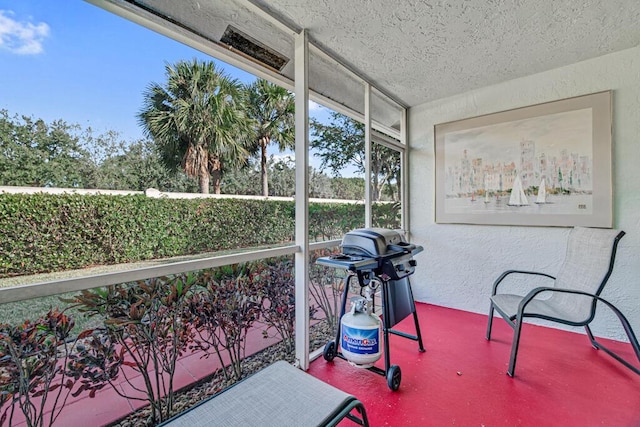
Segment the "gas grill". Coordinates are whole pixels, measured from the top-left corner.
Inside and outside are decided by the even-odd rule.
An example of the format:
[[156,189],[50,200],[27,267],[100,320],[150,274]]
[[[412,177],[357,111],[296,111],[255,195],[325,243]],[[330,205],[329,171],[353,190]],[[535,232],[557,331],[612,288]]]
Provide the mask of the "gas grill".
[[[382,303],[382,326],[384,337],[384,346],[385,370],[369,365],[365,368],[386,377],[389,388],[398,390],[401,379],[400,366],[390,364],[390,356],[388,335],[392,334],[413,340],[418,342],[420,353],[424,351],[417,315],[409,278],[415,272],[416,264],[414,256],[423,250],[422,246],[412,244],[405,241],[401,234],[393,230],[378,228],[363,228],[350,231],[343,236],[340,253],[318,259],[316,264],[347,270],[347,276],[342,297],[341,320],[345,315],[346,301],[351,288],[350,283],[353,278],[357,278],[360,289],[360,295],[365,295],[364,290],[371,288],[366,294],[373,298],[379,286]],[[337,332],[335,341],[330,341],[325,347],[323,357],[328,361],[332,361],[336,356],[348,360],[340,350],[342,322]],[[411,314],[413,315],[417,335],[410,335],[391,328]]]
[[399,280],[414,273],[416,264],[413,256],[422,251],[422,247],[405,242],[401,235],[397,231],[378,228],[360,229],[351,231],[344,236],[341,246],[343,252],[336,258],[349,257],[361,257],[365,259],[376,260],[377,266],[372,269],[374,274],[384,280]]

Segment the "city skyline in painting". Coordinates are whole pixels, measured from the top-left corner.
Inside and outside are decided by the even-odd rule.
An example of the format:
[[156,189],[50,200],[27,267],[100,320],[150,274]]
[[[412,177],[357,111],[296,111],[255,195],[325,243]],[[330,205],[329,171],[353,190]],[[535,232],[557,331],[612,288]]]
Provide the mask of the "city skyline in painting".
[[538,186],[543,178],[549,188],[560,188],[564,191],[573,191],[590,192],[592,188],[592,155],[593,151],[592,128],[592,109],[582,109],[574,111],[564,112],[451,132],[445,135],[445,165],[447,197],[463,196],[479,191],[505,191],[511,189],[517,174],[526,188]]

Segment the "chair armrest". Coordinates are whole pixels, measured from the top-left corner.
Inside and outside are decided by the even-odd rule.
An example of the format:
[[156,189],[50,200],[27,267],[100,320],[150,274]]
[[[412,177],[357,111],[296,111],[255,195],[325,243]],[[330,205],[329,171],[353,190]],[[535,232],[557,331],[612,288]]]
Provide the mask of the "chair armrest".
[[[534,297],[543,292],[554,292],[565,293],[588,296],[594,299],[594,302],[600,302],[608,307],[617,317],[621,323],[635,354],[637,361],[640,362],[640,343],[628,320],[620,310],[607,300],[597,295],[582,291],[572,289],[543,287],[538,287],[529,292],[521,301],[518,308],[517,316],[521,318],[524,311],[527,305]],[[640,365],[636,364],[635,366],[629,361],[623,358],[605,346],[594,337],[587,324],[586,327],[587,333],[592,344],[597,349],[602,350],[633,371],[640,376]]]
[[493,285],[491,297],[492,296],[496,295],[499,284],[508,276],[512,274],[519,274],[534,275],[543,276],[555,280],[555,277],[546,273],[530,271],[520,270],[507,270],[500,275],[496,280]]

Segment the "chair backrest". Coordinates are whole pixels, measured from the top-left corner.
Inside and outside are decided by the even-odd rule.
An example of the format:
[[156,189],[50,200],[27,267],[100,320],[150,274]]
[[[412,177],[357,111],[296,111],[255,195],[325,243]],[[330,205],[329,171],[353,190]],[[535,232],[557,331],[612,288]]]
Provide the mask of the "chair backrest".
[[[616,251],[619,240],[624,236],[625,232],[620,230],[577,227],[570,232],[565,260],[556,278],[555,287],[582,291],[597,295],[601,293],[610,276],[613,269]],[[585,324],[590,322],[595,314],[595,300],[564,293],[554,293],[552,297],[554,306],[559,307],[570,313],[573,319],[584,319]]]

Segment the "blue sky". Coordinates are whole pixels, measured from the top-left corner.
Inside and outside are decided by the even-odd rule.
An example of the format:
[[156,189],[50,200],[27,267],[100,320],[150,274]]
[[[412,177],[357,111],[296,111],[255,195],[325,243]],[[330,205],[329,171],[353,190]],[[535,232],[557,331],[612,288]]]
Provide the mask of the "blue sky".
[[[11,116],[17,114],[41,118],[48,122],[61,118],[69,123],[91,128],[99,134],[111,129],[119,132],[124,140],[132,141],[144,136],[135,116],[142,106],[142,92],[152,82],[164,83],[165,64],[190,59],[212,60],[209,56],[83,1],[73,0],[0,0],[0,109],[7,109]],[[245,83],[253,81],[254,76],[215,59],[214,61],[230,75]],[[328,112],[314,104],[311,110],[326,117]],[[269,154],[277,154],[274,147]]]
[[[183,59],[197,58],[210,61],[209,56],[151,31],[83,1],[19,0],[0,0],[0,80],[2,84],[0,91],[0,108],[46,120],[63,119],[68,122],[91,127],[98,131],[117,130],[127,139],[141,137],[142,133],[135,117],[142,105],[142,92],[152,81],[164,83],[164,65]],[[243,82],[249,82],[255,79],[252,75],[218,62],[229,73]]]

